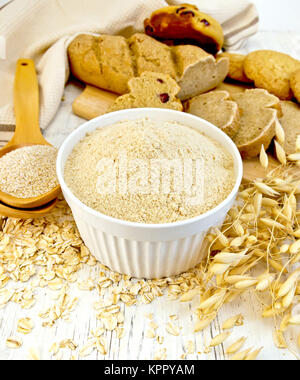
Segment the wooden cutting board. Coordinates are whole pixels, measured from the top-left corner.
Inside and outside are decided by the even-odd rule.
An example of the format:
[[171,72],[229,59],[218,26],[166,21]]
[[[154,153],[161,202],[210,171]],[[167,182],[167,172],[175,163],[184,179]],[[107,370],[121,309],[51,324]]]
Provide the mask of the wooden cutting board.
[[114,101],[117,97],[119,96],[113,93],[99,89],[95,87],[87,85],[83,92],[75,99],[72,105],[72,109],[74,113],[78,116],[87,120],[90,120],[107,112],[108,108]]
[[[87,85],[83,92],[77,97],[73,103],[73,111],[76,115],[85,119],[90,120],[105,113],[113,102],[119,95],[106,91],[100,89],[89,85]],[[249,85],[245,85],[229,83],[221,83],[217,89],[221,90],[225,90],[231,93],[243,92],[245,89],[254,88]]]
[[[87,85],[85,89],[74,101],[72,107],[74,113],[78,116],[87,120],[90,120],[107,112],[109,107],[118,96],[118,95]],[[255,180],[257,178],[263,178],[268,172],[272,170],[278,166],[278,161],[269,155],[269,166],[267,170],[263,169],[260,164],[258,158],[243,161],[244,165],[244,173],[243,180],[247,182]],[[241,86],[241,91],[245,90]],[[236,88],[235,91],[239,91]]]

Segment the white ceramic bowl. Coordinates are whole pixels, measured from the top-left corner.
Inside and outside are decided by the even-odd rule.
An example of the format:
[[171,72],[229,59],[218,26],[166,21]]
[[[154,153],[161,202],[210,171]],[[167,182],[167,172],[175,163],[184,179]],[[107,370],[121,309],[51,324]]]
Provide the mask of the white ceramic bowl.
[[[243,169],[241,157],[235,145],[229,137],[219,129],[206,121],[186,113],[163,109],[144,108],[140,109],[123,110],[98,117],[84,124],[72,133],[65,141],[59,150],[57,162],[57,174],[65,198],[71,209],[82,239],[95,257],[104,265],[117,272],[139,278],[161,278],[179,274],[199,264],[207,248],[203,242],[206,235],[211,227],[220,227],[223,223],[227,213],[234,203],[242,178]],[[224,146],[234,159],[236,182],[231,194],[220,204],[215,208],[206,213],[194,218],[174,223],[164,224],[143,224],[124,221],[107,216],[90,208],[84,204],[73,194],[64,181],[64,167],[68,157],[77,143],[88,133],[98,128],[110,125],[120,121],[141,119],[145,117],[161,121],[173,121],[199,130]]]

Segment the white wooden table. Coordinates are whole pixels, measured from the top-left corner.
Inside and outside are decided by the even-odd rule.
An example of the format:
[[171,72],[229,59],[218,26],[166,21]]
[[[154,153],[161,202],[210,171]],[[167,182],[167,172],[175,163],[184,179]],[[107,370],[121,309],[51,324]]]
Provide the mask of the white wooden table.
[[[193,329],[196,319],[194,312],[199,302],[197,296],[192,302],[184,303],[168,300],[165,296],[154,300],[151,304],[126,307],[122,306],[125,316],[125,336],[120,340],[116,338],[116,333],[107,332],[108,352],[105,356],[95,352],[85,359],[153,359],[155,354],[161,349],[166,348],[167,359],[179,359],[184,352],[184,345],[189,341],[193,341],[196,347],[195,353],[187,356],[187,359],[208,360],[221,360],[226,359],[225,348],[242,336],[248,337],[245,347],[264,348],[258,359],[273,360],[281,360],[296,359],[292,352],[275,348],[272,337],[273,329],[273,321],[258,319],[261,312],[259,304],[254,294],[250,292],[237,299],[234,303],[225,306],[212,326],[201,333],[194,334]],[[11,303],[0,311],[0,360],[28,359],[28,349],[33,347],[38,349],[42,359],[50,359],[49,349],[52,343],[71,338],[81,347],[86,343],[91,330],[97,326],[93,303],[99,299],[96,291],[87,292],[79,291],[75,285],[71,295],[79,296],[79,304],[72,315],[71,322],[58,321],[53,328],[43,328],[41,318],[37,315],[51,300],[51,290],[40,289],[37,297],[39,301],[32,309],[24,311],[18,305]],[[82,90],[82,85],[73,82],[68,84],[65,91],[65,98],[52,124],[45,132],[45,137],[54,145],[59,146],[68,134],[85,121],[72,114],[71,107],[72,101]],[[271,48],[292,53],[295,57],[300,59],[300,34],[287,34],[261,33],[251,39],[245,47],[244,52],[262,48]],[[235,328],[233,333],[226,344],[215,348],[207,355],[203,354],[204,347],[212,338],[221,332],[220,328],[225,320],[239,313],[245,315],[245,322],[243,326]],[[23,317],[31,317],[36,324],[31,334],[22,337],[24,341],[23,346],[17,350],[8,349],[5,344],[6,339],[13,335],[22,336],[16,332],[17,321]],[[157,335],[164,336],[164,342],[161,346],[155,340],[144,337],[150,321],[144,315],[153,313],[155,322],[159,325]],[[165,327],[171,315],[177,315],[179,319],[175,322],[182,328],[180,336],[176,337],[167,333]],[[290,329],[287,337],[288,341],[295,342],[299,329]],[[85,267],[80,274],[83,279],[88,278],[93,268]],[[72,355],[70,351],[65,351],[64,359],[70,359]],[[6,132],[5,138],[9,139],[11,132]]]

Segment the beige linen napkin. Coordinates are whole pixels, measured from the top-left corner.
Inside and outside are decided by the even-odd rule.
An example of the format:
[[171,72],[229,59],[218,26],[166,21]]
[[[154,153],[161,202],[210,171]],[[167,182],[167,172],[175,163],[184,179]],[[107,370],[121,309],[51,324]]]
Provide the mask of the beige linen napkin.
[[[19,57],[33,58],[36,63],[39,77],[41,104],[40,122],[41,128],[45,128],[52,120],[60,104],[65,84],[68,79],[69,71],[66,48],[75,35],[82,32],[130,35],[134,32],[143,30],[143,22],[154,10],[169,4],[180,4],[185,1],[171,0],[68,0],[14,0],[0,11],[0,125],[14,125],[13,104],[13,85],[16,61]],[[245,39],[256,32],[258,28],[258,16],[255,6],[247,0],[190,0],[189,2],[198,6],[200,10],[213,16],[222,24],[225,35],[225,46],[232,48],[239,48]]]

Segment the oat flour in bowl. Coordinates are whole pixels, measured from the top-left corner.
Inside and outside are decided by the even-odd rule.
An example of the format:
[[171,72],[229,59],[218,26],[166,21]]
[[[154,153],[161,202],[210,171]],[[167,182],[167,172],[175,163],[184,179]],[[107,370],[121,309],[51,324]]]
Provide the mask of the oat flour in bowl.
[[149,119],[141,119],[133,121],[126,121],[98,129],[87,135],[76,146],[66,162],[64,176],[67,184],[76,197],[89,207],[104,214],[118,219],[135,222],[151,224],[170,223],[192,218],[200,215],[212,209],[225,200],[235,185],[234,162],[230,154],[217,142],[194,129],[174,122],[160,122]]

